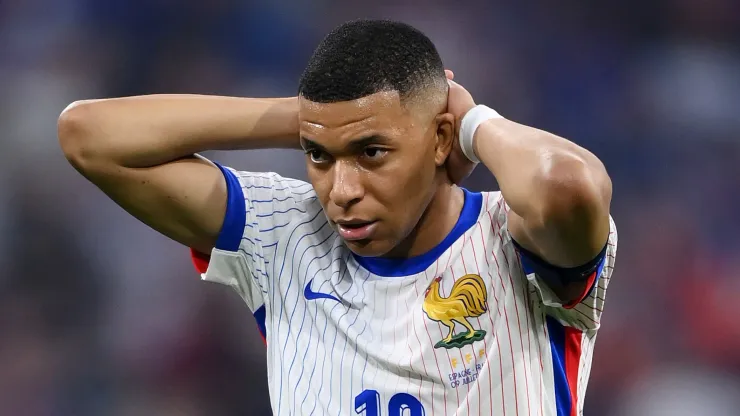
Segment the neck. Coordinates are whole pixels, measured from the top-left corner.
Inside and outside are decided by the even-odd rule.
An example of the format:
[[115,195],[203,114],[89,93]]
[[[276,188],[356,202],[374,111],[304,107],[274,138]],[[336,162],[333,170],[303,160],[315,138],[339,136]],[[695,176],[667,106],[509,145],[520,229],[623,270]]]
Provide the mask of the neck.
[[393,258],[407,258],[424,254],[442,242],[447,235],[451,232],[458,220],[464,204],[464,194],[459,187],[446,182],[441,184],[435,191],[430,202],[413,230],[403,241],[384,257]]

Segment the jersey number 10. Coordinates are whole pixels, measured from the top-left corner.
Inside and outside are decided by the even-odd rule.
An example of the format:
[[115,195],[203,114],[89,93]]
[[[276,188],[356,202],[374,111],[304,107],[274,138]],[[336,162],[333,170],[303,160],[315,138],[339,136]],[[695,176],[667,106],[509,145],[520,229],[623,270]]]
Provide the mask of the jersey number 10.
[[[425,414],[423,406],[418,399],[411,395],[406,393],[398,393],[393,395],[388,403],[388,416],[424,416]],[[381,416],[380,407],[380,394],[375,390],[366,390],[355,397],[355,410],[357,414],[365,413],[365,416]]]

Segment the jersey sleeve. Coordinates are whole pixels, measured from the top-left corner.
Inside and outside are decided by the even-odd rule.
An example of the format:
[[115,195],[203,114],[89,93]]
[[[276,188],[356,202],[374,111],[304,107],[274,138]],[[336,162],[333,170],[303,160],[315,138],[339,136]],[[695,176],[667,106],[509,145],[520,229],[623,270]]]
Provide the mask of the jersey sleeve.
[[263,313],[278,244],[282,236],[291,229],[290,224],[302,217],[315,199],[315,194],[310,184],[297,180],[282,177],[275,173],[256,173],[239,171],[218,165],[226,180],[228,195],[227,206],[223,225],[215,245],[209,256],[191,250],[193,263],[203,280],[220,283],[234,288],[244,300],[255,315]]
[[[594,260],[581,267],[566,269],[542,264],[542,260],[521,249],[517,249],[522,269],[529,283],[536,291],[548,314],[562,323],[583,330],[591,330],[598,329],[604,305],[607,289],[612,273],[616,256],[617,242],[617,233],[614,221],[610,217],[610,233],[607,243],[604,248]],[[584,292],[574,300],[568,303],[563,302],[551,289],[547,282],[552,280],[559,272],[564,280],[570,279],[587,282]]]
[[[608,241],[601,253],[589,263],[579,267],[568,269],[553,266],[522,248],[513,240],[508,229],[508,206],[499,192],[489,194],[489,213],[496,224],[506,251],[517,257],[521,274],[530,290],[545,309],[546,314],[566,325],[583,330],[591,330],[598,329],[604,305],[606,291],[613,271],[617,247],[617,230],[613,220],[610,216],[610,231]],[[574,301],[567,303],[560,299],[547,283],[554,281],[578,280],[587,282],[585,290]]]

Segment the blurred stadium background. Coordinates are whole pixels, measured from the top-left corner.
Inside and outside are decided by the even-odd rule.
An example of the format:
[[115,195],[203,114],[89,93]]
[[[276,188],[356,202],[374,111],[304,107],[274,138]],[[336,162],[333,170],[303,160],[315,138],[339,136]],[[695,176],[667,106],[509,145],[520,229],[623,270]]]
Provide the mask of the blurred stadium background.
[[[424,30],[436,43],[447,65],[475,97],[512,119],[555,132],[592,149],[606,163],[614,182],[613,214],[620,230],[620,252],[595,355],[585,414],[612,416],[739,415],[740,403],[740,121],[740,2],[729,0],[644,0],[535,2],[410,0],[342,1],[240,0],[8,0],[0,2],[0,337],[0,416],[135,416],[269,415],[264,349],[249,312],[234,292],[199,280],[190,265],[187,251],[136,222],[92,187],[65,162],[56,142],[56,118],[64,106],[75,99],[166,92],[261,96],[293,96],[302,67],[318,41],[335,25],[356,17],[385,17],[406,21]],[[287,176],[304,178],[303,158],[298,152],[211,153],[215,159],[243,169],[276,171]],[[468,182],[469,189],[490,189],[495,183],[482,168]]]

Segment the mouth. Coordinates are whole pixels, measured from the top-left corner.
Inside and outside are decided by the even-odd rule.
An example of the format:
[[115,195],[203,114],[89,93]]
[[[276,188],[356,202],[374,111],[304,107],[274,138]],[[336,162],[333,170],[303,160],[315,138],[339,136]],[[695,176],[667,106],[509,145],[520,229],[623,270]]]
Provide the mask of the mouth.
[[340,221],[336,223],[337,225],[338,232],[345,241],[356,241],[369,239],[375,231],[377,225],[377,221],[369,221],[352,220],[348,221]]

